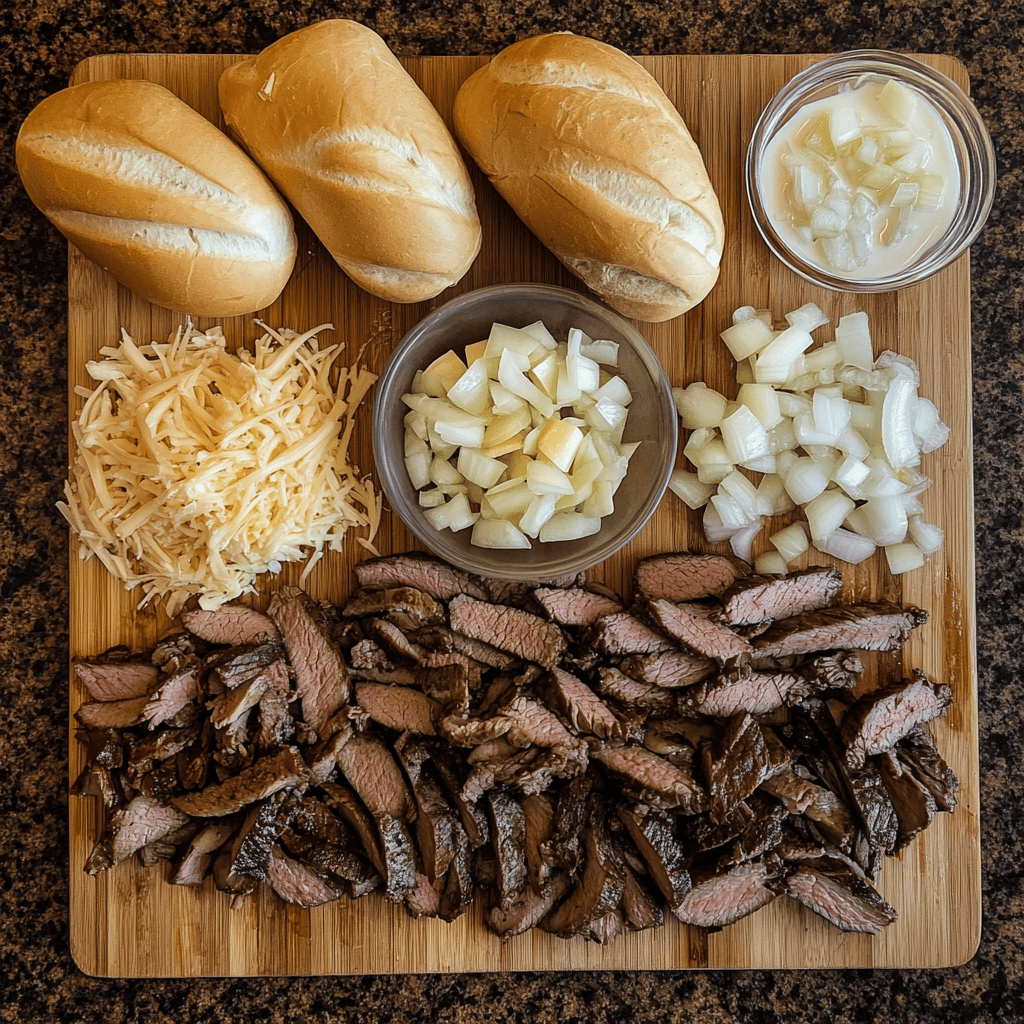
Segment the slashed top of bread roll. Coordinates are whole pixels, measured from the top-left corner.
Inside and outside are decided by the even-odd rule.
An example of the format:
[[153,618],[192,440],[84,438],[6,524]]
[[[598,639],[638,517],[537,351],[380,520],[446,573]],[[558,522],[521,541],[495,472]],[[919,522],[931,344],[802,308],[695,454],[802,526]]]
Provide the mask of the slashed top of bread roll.
[[296,241],[290,210],[261,171],[226,135],[168,89],[143,79],[84,82],[46,98],[31,112],[21,127],[16,146],[17,167],[31,200],[72,243],[132,291],[155,304],[194,315],[231,316],[262,310],[280,296],[295,263]]
[[717,280],[725,233],[720,206],[699,151],[681,117],[651,74],[621,50],[589,38],[563,32],[530,38],[509,46],[466,80],[457,95],[452,118],[458,138],[526,225],[560,260],[621,313],[653,322],[677,316],[703,299]]
[[480,250],[481,232],[472,184],[459,150],[437,110],[375,31],[351,20],[325,20],[281,38],[256,56],[226,69],[219,82],[220,103],[229,128],[292,203],[347,274],[373,295],[406,303],[430,298],[462,278]]

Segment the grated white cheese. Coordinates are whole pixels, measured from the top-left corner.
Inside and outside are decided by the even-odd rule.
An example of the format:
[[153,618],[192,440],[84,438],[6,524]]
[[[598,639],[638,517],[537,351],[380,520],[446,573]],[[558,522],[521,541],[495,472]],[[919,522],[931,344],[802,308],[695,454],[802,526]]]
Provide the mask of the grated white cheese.
[[228,353],[221,327],[201,333],[188,324],[165,342],[139,347],[123,329],[120,346],[100,349],[101,358],[85,367],[98,387],[76,389],[85,402],[72,430],[77,451],[59,508],[79,538],[79,557],[95,557],[130,589],[142,587],[141,607],[160,597],[172,617],[192,594],[208,610],[254,590],[256,576],[307,557],[303,581],[326,549],[338,551],[349,527],[367,528],[359,543],[371,553],[381,514],[381,499],[369,478],[362,478],[347,458],[355,411],[377,376],[365,369],[340,367],[337,388],[329,379],[340,345],[317,349],[315,335],[332,325],[321,325],[303,334],[260,326],[267,332],[255,343],[255,352]]

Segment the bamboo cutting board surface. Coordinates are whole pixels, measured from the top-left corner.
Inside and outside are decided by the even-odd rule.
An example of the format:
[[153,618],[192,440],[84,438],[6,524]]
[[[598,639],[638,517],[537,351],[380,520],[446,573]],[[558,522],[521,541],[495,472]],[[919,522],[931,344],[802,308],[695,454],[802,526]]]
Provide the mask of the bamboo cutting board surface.
[[[980,869],[970,380],[969,262],[967,256],[929,281],[896,295],[854,297],[828,292],[803,282],[772,258],[757,233],[745,204],[742,167],[746,144],[760,111],[785,80],[815,59],[809,56],[663,56],[640,58],[680,110],[704,156],[722,206],[729,235],[719,284],[698,309],[662,325],[637,324],[661,358],[674,386],[700,379],[733,395],[732,363],[718,336],[740,304],[772,309],[776,315],[815,300],[832,320],[861,308],[869,313],[876,351],[890,347],[919,361],[923,394],[934,399],[952,431],[947,446],[925,457],[924,471],[935,481],[924,497],[927,518],[945,530],[945,548],[907,578],[891,578],[880,555],[844,573],[844,600],[890,597],[926,608],[931,616],[899,656],[886,656],[888,668],[918,667],[951,685],[955,700],[946,718],[933,725],[936,742],[960,780],[960,805],[953,815],[942,814],[883,870],[879,889],[900,915],[896,923],[876,937],[844,934],[790,899],[778,899],[751,917],[713,934],[672,921],[658,930],[623,935],[608,946],[529,933],[502,944],[484,928],[480,905],[456,923],[413,919],[375,894],[306,911],[264,893],[236,911],[208,879],[200,888],[169,886],[163,868],[144,869],[133,861],[91,878],[82,868],[102,825],[95,799],[70,798],[70,927],[73,958],[88,975],[127,977],[347,974],[513,970],[940,967],[963,963],[975,953],[980,937]],[[432,303],[391,306],[351,285],[305,226],[299,223],[300,257],[288,289],[262,317],[268,324],[303,329],[329,321],[322,342],[345,339],[347,357],[379,371],[404,332],[439,302],[457,292],[504,281],[544,281],[582,289],[523,227],[476,169],[472,168],[484,230],[483,251],[464,281]],[[69,385],[91,386],[83,366],[103,345],[116,343],[122,326],[138,341],[164,340],[183,318],[139,301],[71,247],[69,258]],[[142,610],[93,562],[71,555],[70,640],[72,657],[95,655],[115,644],[148,646],[170,625],[159,611]],[[222,128],[215,95],[218,74],[238,56],[107,55],[86,60],[72,81],[141,77],[162,83]],[[698,516],[669,494],[648,526],[623,553],[589,574],[625,593],[636,558],[661,551],[705,548]],[[447,120],[458,87],[484,58],[412,58],[403,62]],[[352,535],[345,554],[325,557],[306,583],[314,597],[338,600],[351,589],[351,568],[363,552]],[[350,458],[366,472],[372,471],[368,399],[359,410]],[[382,553],[412,548],[411,536],[386,513],[376,543]],[[222,322],[230,345],[252,343],[259,330],[244,316]],[[924,58],[966,87],[965,70],[950,58]],[[264,607],[273,586],[296,582],[298,570],[291,566],[275,581],[267,581],[255,603]],[[76,778],[85,760],[71,721],[70,778]],[[85,696],[72,673],[69,710],[72,715]],[[71,416],[81,402],[69,391]]]

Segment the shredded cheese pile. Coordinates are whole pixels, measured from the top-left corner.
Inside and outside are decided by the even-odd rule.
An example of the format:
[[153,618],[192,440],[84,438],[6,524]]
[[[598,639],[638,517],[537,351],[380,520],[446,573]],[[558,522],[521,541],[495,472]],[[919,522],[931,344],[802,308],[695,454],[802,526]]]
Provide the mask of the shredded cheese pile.
[[341,345],[317,349],[315,335],[332,325],[321,325],[303,334],[260,326],[267,332],[255,344],[255,355],[244,349],[230,354],[221,327],[202,333],[188,324],[164,343],[138,346],[123,329],[120,346],[100,349],[102,359],[86,364],[96,389],[76,388],[85,403],[72,429],[77,451],[59,508],[79,537],[79,557],[98,557],[111,574],[131,589],[142,586],[141,608],[155,598],[165,598],[167,613],[174,616],[191,594],[200,594],[200,606],[211,609],[254,589],[256,576],[308,556],[302,580],[326,550],[338,551],[349,527],[367,527],[367,536],[357,539],[371,553],[382,506],[371,482],[349,464],[347,454],[355,410],[377,376],[365,369],[341,367],[336,389],[328,378]]

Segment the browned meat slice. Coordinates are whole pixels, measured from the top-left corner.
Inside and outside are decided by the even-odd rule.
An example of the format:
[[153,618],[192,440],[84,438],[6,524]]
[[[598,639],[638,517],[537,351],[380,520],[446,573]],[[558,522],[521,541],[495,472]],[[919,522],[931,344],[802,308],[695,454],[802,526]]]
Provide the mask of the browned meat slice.
[[598,688],[603,696],[613,699],[627,708],[653,710],[671,712],[677,708],[677,696],[674,691],[654,684],[639,681],[625,674],[619,669],[613,666],[601,666],[597,673]]
[[726,718],[745,712],[753,716],[764,716],[798,700],[815,690],[814,685],[801,675],[790,672],[760,672],[743,665],[680,693],[679,710],[685,713],[697,713],[711,717]]
[[581,572],[546,580],[538,580],[521,582],[489,577],[482,578],[482,582],[487,592],[488,598],[492,602],[523,607],[533,606],[533,590],[542,587],[566,589],[582,587],[586,581],[586,572]]
[[441,716],[462,716],[467,713],[470,701],[470,690],[468,674],[464,665],[455,663],[421,670],[417,676],[421,689],[438,703]]
[[283,749],[275,755],[261,758],[250,767],[218,784],[211,785],[198,792],[175,796],[171,801],[179,810],[196,817],[219,817],[236,812],[254,802],[265,798],[282,789],[300,787],[308,781],[309,775],[308,769],[298,749],[290,746]]
[[231,871],[236,874],[248,876],[261,880],[266,878],[271,853],[271,849],[295,812],[300,796],[293,790],[280,790],[249,808],[235,845]]
[[623,722],[592,690],[575,675],[561,668],[556,667],[544,677],[542,684],[543,694],[551,706],[567,723],[576,734],[588,734],[603,739],[624,739],[627,731]]
[[232,894],[235,898],[232,902],[232,907],[237,908],[243,900],[255,891],[259,883],[256,878],[237,874],[231,870],[237,848],[242,838],[242,832],[236,832],[235,836],[221,848],[215,857],[212,872],[215,886],[220,891]]
[[121,701],[147,697],[157,685],[157,667],[150,662],[131,658],[105,656],[95,660],[74,662],[74,670],[77,677],[85,687],[91,700],[100,702]]
[[503,787],[487,792],[486,803],[492,846],[496,860],[497,872],[498,906],[507,912],[527,889],[528,878],[525,854],[526,826],[523,809],[512,793]]
[[438,777],[447,796],[458,814],[464,829],[469,839],[471,849],[479,849],[489,840],[489,828],[485,811],[473,802],[465,800],[462,796],[465,780],[461,758],[457,758],[452,750],[442,745],[433,745],[431,749],[431,767]]
[[644,802],[660,808],[673,808],[684,814],[697,814],[707,809],[707,794],[693,776],[643,747],[633,745],[621,747],[599,747],[591,752],[591,757],[609,771],[616,780],[630,789]]
[[624,876],[624,883],[621,909],[627,927],[632,930],[644,930],[660,926],[664,920],[664,914],[662,909],[642,882],[628,865],[623,864]]
[[187,885],[200,885],[209,872],[216,854],[231,836],[237,826],[237,822],[227,821],[217,821],[209,824],[200,829],[188,844],[184,852],[169,877],[170,884]]
[[506,740],[516,746],[524,747],[533,745],[558,749],[575,749],[581,747],[581,741],[567,730],[553,713],[536,700],[522,694],[517,694],[502,706],[501,714],[512,722],[511,728],[505,735]]
[[287,678],[287,668],[283,659],[279,659],[270,666],[236,687],[226,691],[215,698],[210,705],[212,723],[217,728],[223,728],[238,720],[261,701],[269,689],[278,685],[282,674]]
[[230,689],[249,681],[252,677],[266,670],[269,665],[283,656],[284,652],[280,643],[275,640],[258,644],[247,644],[219,650],[206,659],[206,667],[213,679],[221,689]]
[[445,624],[444,606],[427,592],[411,587],[397,587],[387,589],[359,590],[352,594],[343,609],[343,616],[350,618],[359,618],[369,616],[384,618],[404,630],[412,630]]
[[612,847],[606,828],[606,813],[602,802],[591,797],[586,823],[581,834],[584,853],[584,864],[582,876],[573,891],[542,923],[544,930],[565,937],[577,935],[590,935],[591,926],[606,915],[617,910],[622,898],[625,881],[624,870]]
[[646,606],[646,613],[657,627],[686,649],[699,657],[723,663],[750,653],[751,647],[748,641],[714,619],[711,607],[696,604],[676,603],[663,599],[649,600]]
[[635,654],[651,654],[676,649],[676,645],[670,638],[658,632],[629,612],[620,612],[602,616],[595,620],[583,633],[584,642],[605,656],[621,656]]
[[75,713],[75,717],[82,726],[91,729],[124,729],[141,723],[149,700],[147,694],[139,697],[113,700],[91,701],[81,704]]
[[201,660],[193,655],[188,655],[180,660],[176,660],[176,669],[172,674],[160,680],[143,712],[143,716],[152,729],[172,719],[190,702],[198,698],[203,692],[202,682],[203,664]]
[[909,771],[917,780],[935,799],[937,810],[951,812],[957,805],[958,779],[939,753],[928,731],[923,728],[916,728],[897,745],[895,752],[898,762],[905,771]]
[[239,604],[229,604],[214,610],[196,609],[182,613],[182,623],[188,631],[199,638],[218,645],[234,645],[259,643],[277,637],[277,627],[267,615]]
[[891,651],[901,648],[913,630],[927,621],[927,613],[912,606],[901,606],[887,602],[877,602],[833,607],[797,615],[774,625],[752,641],[755,652],[760,656],[779,657],[840,649]]
[[391,685],[413,687],[418,686],[422,678],[421,674],[418,668],[411,666],[396,666],[390,665],[386,668],[379,665],[363,667],[353,666],[349,669],[349,679],[355,680],[371,681]]
[[405,733],[395,745],[395,753],[405,770],[416,804],[416,836],[425,874],[431,884],[443,879],[457,851],[456,833],[462,831],[456,813],[444,796],[438,783],[423,768],[430,760],[430,747],[423,741],[413,739],[411,735]]
[[801,863],[785,880],[785,892],[844,931],[875,934],[896,920],[897,913],[866,878],[859,874],[843,861],[830,859],[822,861]]
[[761,788],[779,801],[791,815],[803,815],[813,821],[824,838],[837,848],[849,848],[852,844],[855,825],[850,813],[843,801],[832,791],[805,778],[793,766],[762,782]]
[[112,816],[104,833],[97,842],[86,863],[86,871],[91,875],[116,865],[147,845],[161,839],[188,824],[190,816],[177,809],[139,794]]
[[468,910],[475,896],[475,883],[472,867],[472,851],[469,839],[464,829],[460,828],[455,834],[456,847],[455,854],[449,866],[441,896],[438,914],[443,920],[454,921]]
[[449,652],[430,652],[423,655],[420,662],[424,670],[419,676],[421,686],[425,689],[432,689],[427,682],[434,673],[433,670],[448,667],[457,667],[465,678],[467,687],[472,690],[476,689],[480,684],[484,674],[489,669],[486,664],[478,662],[459,651]]
[[287,902],[306,908],[315,907],[339,898],[341,893],[310,867],[287,856],[279,847],[275,846],[272,850],[266,873],[266,880],[277,895]]
[[742,863],[724,872],[709,871],[694,874],[692,889],[679,904],[672,908],[675,916],[684,923],[706,928],[719,928],[734,923],[771,902],[776,896],[769,886],[773,878],[768,866],[763,860]]
[[487,642],[460,634],[452,634],[452,642],[455,650],[478,663],[502,670],[511,669],[518,661],[516,656],[498,648]]
[[540,846],[540,852],[546,864],[575,873],[580,861],[579,837],[589,805],[589,796],[593,787],[593,779],[589,773],[579,775],[569,781],[559,789],[552,818],[550,838]]
[[541,606],[551,619],[563,626],[578,627],[589,625],[601,616],[623,611],[622,601],[615,597],[579,587],[566,588],[538,587],[533,592],[533,597]]
[[387,589],[397,587],[410,587],[426,592],[436,599],[447,601],[459,594],[464,593],[482,600],[489,600],[489,594],[479,579],[433,556],[419,552],[410,552],[402,554],[378,557],[365,560],[356,564],[353,569],[361,589]]
[[636,679],[665,688],[678,688],[691,685],[712,675],[718,668],[718,663],[713,660],[694,655],[688,652],[679,650],[670,650],[652,654],[630,655],[622,658],[619,667],[628,675]]
[[551,797],[547,793],[524,796],[521,803],[524,816],[525,832],[525,856],[529,883],[534,892],[541,893],[544,884],[551,875],[551,867],[543,855],[544,845],[550,841],[553,835],[555,806]]
[[691,889],[692,882],[688,869],[688,858],[676,836],[667,815],[642,804],[638,805],[620,805],[616,811],[623,822],[652,879],[670,906],[677,906]]
[[480,601],[463,594],[456,597],[449,603],[450,626],[454,631],[491,644],[520,658],[551,668],[556,665],[567,644],[565,635],[558,625],[521,609]]
[[879,763],[879,772],[896,814],[898,825],[898,833],[893,849],[894,853],[904,848],[915,836],[929,825],[937,810],[935,798],[915,777],[910,771],[895,772],[889,763]]
[[504,784],[517,790],[524,795],[542,792],[550,787],[555,779],[575,777],[585,770],[587,763],[586,749],[557,750],[534,747],[522,748],[513,748],[514,753],[500,758],[484,760],[473,764],[462,791],[464,799],[474,802],[495,785]]
[[529,887],[505,910],[498,904],[491,907],[485,916],[485,920],[490,929],[505,940],[521,934],[538,925],[550,912],[555,905],[566,896],[571,886],[570,878],[565,873],[558,873],[543,883],[539,891]]
[[850,691],[856,687],[863,673],[863,662],[854,651],[835,651],[816,656],[801,664],[798,670],[802,676],[817,688],[816,692],[835,691]]
[[512,728],[512,720],[503,716],[487,718],[455,716],[442,717],[438,723],[438,730],[441,736],[451,744],[458,747],[474,747],[504,735]]
[[735,865],[758,858],[771,851],[779,844],[783,836],[783,827],[788,815],[786,808],[768,796],[757,791],[747,800],[753,816],[749,823],[726,850],[719,855],[718,869],[728,869]]
[[415,806],[404,776],[389,746],[378,737],[367,733],[353,736],[338,750],[337,767],[374,817],[390,816],[410,823],[415,818]]
[[723,606],[722,621],[732,626],[752,625],[784,619],[802,613],[827,607],[842,588],[842,575],[837,569],[815,566],[780,576],[759,574],[743,578],[732,584],[721,596]]
[[712,821],[724,822],[732,810],[755,791],[769,776],[780,768],[774,761],[762,728],[752,716],[743,712],[730,719],[725,730],[716,741],[703,746],[704,774],[708,785]]
[[373,616],[367,616],[362,622],[362,628],[367,639],[376,643],[384,650],[388,652],[393,656],[413,662],[419,662],[424,652],[408,638],[406,634],[399,626],[385,618]]
[[200,736],[203,726],[198,721],[182,729],[167,728],[142,736],[133,744],[125,766],[125,776],[130,785],[137,785],[142,777],[153,770],[155,766],[174,757],[193,743]]
[[258,755],[262,755],[288,743],[293,739],[295,732],[295,722],[290,712],[289,703],[291,696],[291,682],[287,665],[282,659],[271,664],[263,674],[269,684],[259,701],[257,713],[258,723],[256,732],[253,738],[254,748]]
[[282,845],[290,855],[330,882],[337,880],[345,883],[354,898],[379,887],[380,877],[368,859],[362,854],[359,842],[346,825],[319,800],[306,796],[297,807],[280,837]]
[[671,601],[690,601],[710,596],[719,596],[738,579],[748,574],[750,570],[747,564],[729,556],[713,554],[693,554],[681,552],[646,557],[638,561],[634,575],[634,593],[653,599],[665,599]]
[[603,946],[612,942],[626,930],[626,924],[622,910],[618,907],[605,913],[590,923],[587,937]]
[[385,727],[400,732],[409,732],[419,735],[433,736],[437,734],[436,724],[441,714],[441,707],[436,700],[415,689],[367,682],[357,682],[355,686],[356,702],[372,720]]
[[293,588],[287,588],[273,595],[267,613],[280,629],[295,679],[295,688],[301,705],[303,721],[318,734],[333,713],[350,700],[351,689],[347,668],[319,606],[307,594]]
[[847,745],[846,758],[850,766],[859,767],[866,757],[889,750],[913,729],[943,714],[953,699],[950,685],[932,682],[921,671],[915,671],[910,679],[902,680],[866,693],[847,709],[841,724],[841,737]]

